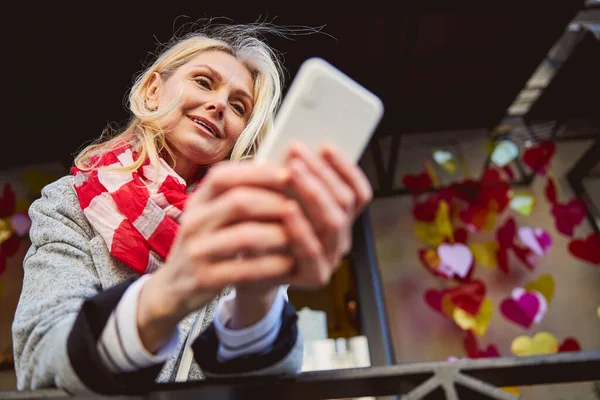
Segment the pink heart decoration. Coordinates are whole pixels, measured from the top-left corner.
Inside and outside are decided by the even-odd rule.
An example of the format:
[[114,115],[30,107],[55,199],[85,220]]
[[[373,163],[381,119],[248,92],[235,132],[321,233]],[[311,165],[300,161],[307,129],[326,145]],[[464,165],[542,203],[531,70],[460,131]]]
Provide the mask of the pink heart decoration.
[[440,261],[440,265],[437,269],[444,271],[446,274],[451,276],[456,275],[461,278],[465,278],[468,274],[473,264],[473,256],[468,246],[461,243],[457,243],[453,245],[444,243],[439,246],[437,250]]
[[500,306],[501,313],[508,319],[526,328],[530,328],[532,324],[541,322],[544,315],[547,310],[547,304],[542,295],[535,291],[528,292],[521,288],[515,288],[512,293],[512,297],[507,299],[503,300]]
[[16,234],[16,235],[20,237],[24,237],[28,233],[31,226],[31,221],[29,217],[26,213],[15,213],[11,218],[11,224],[12,228]]
[[530,249],[535,253],[540,256],[544,256],[552,245],[552,239],[548,232],[540,228],[520,227],[518,231],[518,236],[521,241]]

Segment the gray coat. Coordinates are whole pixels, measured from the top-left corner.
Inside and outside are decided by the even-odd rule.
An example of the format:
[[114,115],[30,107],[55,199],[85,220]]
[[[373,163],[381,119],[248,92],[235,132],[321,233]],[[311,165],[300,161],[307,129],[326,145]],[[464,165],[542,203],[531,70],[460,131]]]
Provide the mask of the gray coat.
[[[88,223],[79,204],[73,185],[73,177],[67,175],[43,189],[41,198],[34,202],[29,211],[32,222],[30,233],[32,245],[25,257],[23,289],[12,327],[18,390],[30,390],[48,387],[58,387],[73,393],[89,391],[75,373],[67,353],[67,338],[84,301],[102,291],[136,275],[136,273],[111,256],[102,238]],[[181,333],[177,352],[165,364],[157,378],[157,382],[168,382],[174,379],[176,367],[186,351],[192,351],[184,345],[198,312],[185,318],[179,325]],[[300,371],[302,360],[302,341],[299,335],[294,347],[281,361],[262,370],[243,375],[292,374]],[[201,330],[207,328],[212,321],[218,299],[227,293],[227,288],[206,307]],[[203,379],[203,374],[194,360],[187,380]]]

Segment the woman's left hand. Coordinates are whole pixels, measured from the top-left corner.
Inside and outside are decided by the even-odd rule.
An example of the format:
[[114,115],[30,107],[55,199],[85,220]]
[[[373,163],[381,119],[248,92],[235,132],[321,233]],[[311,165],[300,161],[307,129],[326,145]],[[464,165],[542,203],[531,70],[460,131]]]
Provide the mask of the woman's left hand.
[[[372,189],[366,176],[357,164],[351,161],[332,145],[325,145],[318,154],[314,154],[304,144],[296,143],[290,149],[286,164],[291,170],[290,189],[290,196],[297,200],[304,213],[291,213],[285,224],[292,243],[292,252],[296,259],[296,265],[290,281],[291,286],[310,289],[321,287],[327,284],[333,274],[340,265],[342,259],[350,250],[352,242],[352,229],[354,221],[372,199],[373,195]],[[304,214],[306,218],[297,217]]]

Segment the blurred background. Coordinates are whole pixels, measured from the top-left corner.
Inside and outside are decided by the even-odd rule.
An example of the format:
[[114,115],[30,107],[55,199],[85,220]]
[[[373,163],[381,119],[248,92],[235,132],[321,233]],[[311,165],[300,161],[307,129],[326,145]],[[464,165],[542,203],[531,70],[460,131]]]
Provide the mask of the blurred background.
[[[320,55],[383,99],[385,116],[360,161],[375,191],[375,199],[357,228],[355,247],[328,287],[316,292],[290,291],[290,298],[300,313],[300,325],[306,339],[304,371],[479,357],[525,355],[513,346],[515,338],[548,331],[559,345],[549,349],[528,348],[531,354],[600,349],[600,246],[600,162],[600,1],[506,1],[483,5],[474,1],[406,1],[399,4],[375,0],[366,3],[304,1],[300,3],[263,2],[234,5],[207,5],[183,1],[166,4],[98,3],[67,7],[57,3],[34,6],[21,4],[3,17],[7,51],[3,79],[8,106],[0,150],[0,390],[15,389],[10,328],[20,291],[23,257],[29,245],[26,210],[44,185],[68,173],[77,150],[98,137],[107,124],[124,124],[128,117],[124,99],[134,76],[150,58],[157,45],[201,18],[225,16],[224,23],[266,21],[274,24],[319,27],[320,32],[286,38],[266,37],[283,55],[289,84],[303,60]],[[515,323],[503,305],[517,287],[544,297],[547,309],[539,310],[537,322],[528,327]],[[589,383],[517,388],[524,397],[539,399],[599,399],[600,386]],[[479,283],[478,311],[457,316],[455,304],[441,306],[445,293]],[[515,222],[508,251],[504,233]],[[474,337],[481,351],[468,347]],[[491,345],[497,352],[484,352]]]

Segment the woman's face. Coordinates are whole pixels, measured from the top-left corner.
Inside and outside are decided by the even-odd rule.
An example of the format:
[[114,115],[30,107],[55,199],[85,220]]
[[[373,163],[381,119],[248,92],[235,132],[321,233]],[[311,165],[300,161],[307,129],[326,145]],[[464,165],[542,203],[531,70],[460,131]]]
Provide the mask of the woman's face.
[[228,155],[245,126],[252,112],[253,102],[253,80],[250,71],[234,57],[222,51],[207,51],[197,55],[165,79],[157,73],[151,78],[146,97],[146,106],[151,109],[167,107],[181,93],[180,106],[160,122],[166,132],[166,138],[176,157],[176,171],[183,176],[199,165],[208,165],[221,161]]

